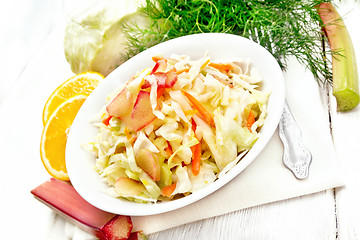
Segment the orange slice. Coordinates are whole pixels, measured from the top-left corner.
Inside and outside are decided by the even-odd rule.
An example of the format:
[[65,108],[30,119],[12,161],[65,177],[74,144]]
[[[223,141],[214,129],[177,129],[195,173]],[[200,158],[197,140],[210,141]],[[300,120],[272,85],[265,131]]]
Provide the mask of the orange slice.
[[99,73],[95,72],[85,72],[74,76],[66,81],[62,84],[51,94],[44,107],[43,114],[42,116],[44,127],[51,114],[56,110],[59,105],[68,99],[78,94],[89,95],[98,85],[105,77]]
[[44,127],[41,138],[40,147],[40,155],[43,163],[46,169],[50,175],[57,179],[62,180],[68,181],[69,179],[66,168],[65,161],[65,149],[67,140],[67,136],[71,125],[78,111],[87,97],[88,96],[84,94],[80,94],[72,97],[60,104],[56,110],[50,116]]

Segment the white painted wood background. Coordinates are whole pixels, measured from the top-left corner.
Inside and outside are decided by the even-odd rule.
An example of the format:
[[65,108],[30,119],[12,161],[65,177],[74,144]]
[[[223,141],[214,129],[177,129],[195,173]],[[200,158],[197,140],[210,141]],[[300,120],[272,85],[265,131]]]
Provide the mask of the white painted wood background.
[[[274,239],[278,240],[285,239],[300,240],[325,239],[354,240],[360,239],[360,110],[360,106],[350,112],[342,113],[336,112],[336,103],[333,97],[324,90],[320,89],[323,93],[324,103],[324,108],[329,110],[331,128],[334,144],[344,172],[346,187],[339,189],[332,189],[318,193],[255,207],[169,229],[149,236],[150,240],[187,239],[230,239]],[[24,69],[40,49],[61,16],[71,2],[67,0],[14,0],[0,8],[0,18],[4,33],[0,39],[0,48],[3,56],[0,63],[1,72],[5,74],[0,81],[0,108],[3,100],[7,99],[8,92],[22,84],[18,81],[19,77]],[[360,1],[345,0],[338,4],[339,12],[343,15],[353,41],[358,61],[358,69],[360,69]],[[36,218],[36,214],[43,216],[43,212],[32,212],[35,220],[26,222],[20,234],[27,235],[29,239],[43,239],[46,219]],[[3,182],[0,188],[5,190],[10,187]],[[9,239],[20,239],[15,236]],[[24,183],[30,189],[31,185]],[[12,38],[13,34],[19,38]],[[25,201],[29,201],[28,197]]]
[[[341,113],[336,111],[336,102],[332,95],[330,87],[322,90],[325,101],[324,109],[329,109],[331,120],[329,125],[332,131],[333,141],[339,158],[342,164],[345,177],[346,186],[340,189],[333,189],[314,194],[246,209],[225,215],[188,224],[151,235],[150,239],[158,240],[173,239],[194,239],[268,239],[293,239],[305,240],[325,239],[356,240],[360,239],[360,119],[360,106],[348,113]],[[342,1],[338,6],[338,11],[344,16],[344,20],[351,35],[358,61],[358,66],[360,70],[360,1]]]

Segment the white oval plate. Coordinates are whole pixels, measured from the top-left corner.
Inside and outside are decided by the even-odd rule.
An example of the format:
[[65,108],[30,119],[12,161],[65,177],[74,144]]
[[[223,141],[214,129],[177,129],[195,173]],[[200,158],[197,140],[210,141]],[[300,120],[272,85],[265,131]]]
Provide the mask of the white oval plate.
[[[102,210],[118,214],[136,216],[158,214],[180,208],[199,200],[222,187],[245,169],[263,149],[273,135],[281,116],[285,97],[285,91],[283,74],[277,62],[269,52],[254,42],[236,35],[217,33],[205,33],[186,36],[174,39],[155,46],[141,53],[124,63],[105,78],[86,100],[77,115],[71,127],[67,142],[66,153],[66,161],[67,169],[71,182],[80,195],[91,204]],[[81,148],[82,144],[90,142],[94,139],[97,133],[97,128],[93,127],[89,122],[105,104],[105,100],[108,94],[130,79],[130,77],[138,71],[153,65],[152,56],[162,54],[167,57],[173,54],[188,55],[194,60],[203,57],[206,53],[214,60],[238,58],[248,60],[257,68],[264,79],[262,89],[271,91],[268,103],[268,114],[259,138],[247,155],[224,176],[206,187],[188,196],[172,201],[153,204],[142,204],[112,197],[103,191],[109,187],[94,170],[95,157]]]

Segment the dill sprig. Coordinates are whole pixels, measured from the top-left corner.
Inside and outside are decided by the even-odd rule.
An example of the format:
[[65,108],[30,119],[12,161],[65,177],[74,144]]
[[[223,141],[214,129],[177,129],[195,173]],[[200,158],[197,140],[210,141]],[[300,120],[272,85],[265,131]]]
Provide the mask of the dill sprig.
[[140,10],[150,20],[149,27],[143,28],[133,25],[127,27],[127,35],[128,43],[127,54],[123,57],[127,59],[156,44],[182,36],[190,34],[215,32],[236,34],[250,39],[260,44],[273,54],[282,69],[286,70],[288,57],[293,56],[303,65],[312,72],[315,79],[319,82],[331,82],[332,75],[329,58],[324,57],[331,51],[324,49],[324,36],[321,27],[321,20],[315,7],[324,0],[273,0],[269,1],[263,0],[147,0]]

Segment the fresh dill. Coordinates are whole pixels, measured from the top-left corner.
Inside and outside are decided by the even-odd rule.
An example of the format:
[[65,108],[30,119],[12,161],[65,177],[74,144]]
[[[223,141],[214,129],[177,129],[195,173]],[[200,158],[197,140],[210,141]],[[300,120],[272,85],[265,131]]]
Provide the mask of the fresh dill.
[[310,70],[317,82],[332,82],[332,74],[329,59],[324,57],[330,50],[323,49],[324,36],[321,27],[321,21],[316,6],[324,0],[202,0],[147,0],[140,10],[149,20],[149,27],[143,28],[133,25],[127,27],[128,48],[125,60],[156,44],[182,36],[191,34],[215,32],[236,34],[250,39],[260,44],[273,54],[282,69],[286,70],[288,57],[293,56],[303,65]]

